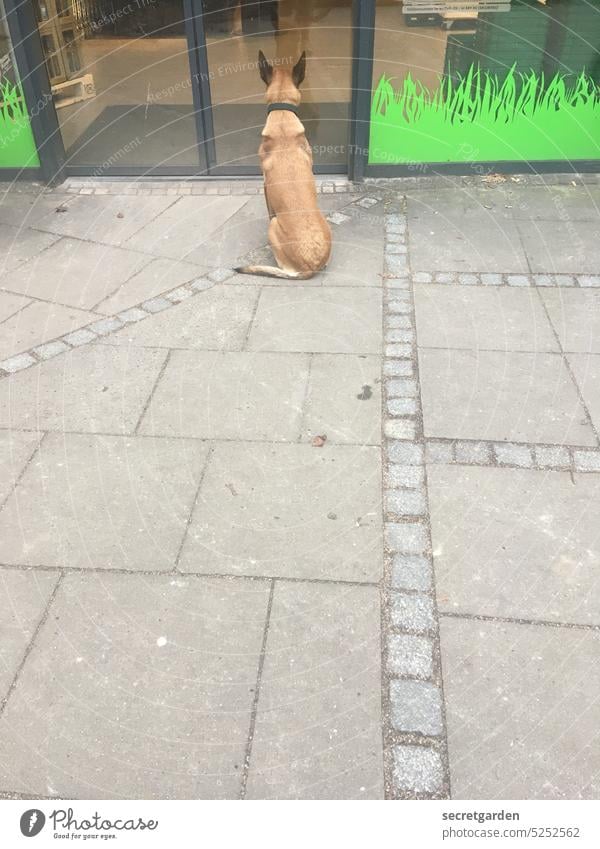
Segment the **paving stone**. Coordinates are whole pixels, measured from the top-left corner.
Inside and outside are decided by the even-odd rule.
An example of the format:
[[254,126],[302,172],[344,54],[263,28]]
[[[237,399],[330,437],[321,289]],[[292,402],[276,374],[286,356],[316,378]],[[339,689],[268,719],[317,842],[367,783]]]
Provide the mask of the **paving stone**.
[[143,309],[150,313],[157,313],[169,308],[173,305],[171,301],[163,297],[156,297],[145,301],[142,305]]
[[204,439],[275,440],[296,441],[300,435],[302,408],[309,375],[309,361],[307,355],[276,353],[173,351],[140,426],[140,432],[145,434],[195,437]]
[[37,364],[31,368],[0,382],[0,427],[13,427],[60,431],[133,432],[165,359],[167,352],[148,350],[127,350],[97,345],[82,349],[76,349],[55,359]]
[[69,346],[60,340],[57,340],[52,342],[46,343],[33,349],[33,353],[42,360],[50,359],[69,350]]
[[535,274],[531,276],[535,286],[545,287],[556,286],[559,281],[552,275],[542,274]]
[[208,291],[149,318],[136,327],[126,327],[111,336],[109,344],[130,347],[142,346],[184,348],[207,350],[239,350],[244,343],[258,295],[256,290],[242,286],[216,285]]
[[371,219],[363,215],[359,220],[353,220],[342,227],[335,233],[334,249],[326,270],[316,278],[321,279],[324,286],[365,286],[378,288],[382,286],[382,272],[384,252],[384,238],[382,224],[376,219]]
[[416,400],[415,398],[389,398],[387,402],[387,409],[389,414],[395,416],[410,415],[414,415],[418,412]]
[[496,443],[494,446],[494,453],[499,464],[511,465],[528,468],[532,466],[532,457],[531,450],[528,446],[518,445],[507,443]]
[[386,387],[389,398],[390,397],[414,398],[417,393],[417,385],[415,380],[412,378],[399,377],[386,382]]
[[398,290],[410,290],[410,281],[409,276],[405,275],[401,276],[390,277],[386,278],[385,284],[388,289],[391,290],[391,294],[395,295]]
[[597,220],[577,221],[577,240],[573,236],[572,228],[566,227],[563,221],[526,220],[518,222],[520,237],[527,256],[529,266],[532,272],[546,272],[550,270],[557,273],[572,273],[595,274],[600,266],[600,245],[597,236]]
[[392,585],[395,589],[427,591],[432,588],[433,570],[430,562],[427,557],[396,554],[393,559],[392,568]]
[[[96,307],[97,311],[111,315],[165,293],[165,297],[170,301],[174,300],[168,291],[176,287],[186,283],[196,278],[201,270],[194,264],[167,259],[155,259],[148,262],[149,257],[145,257],[147,264],[138,272]],[[189,296],[189,290],[185,290]]]
[[416,466],[400,465],[392,463],[387,468],[387,479],[389,488],[405,487],[414,488],[422,486],[424,482],[424,470],[422,466]]
[[432,683],[424,681],[392,680],[390,684],[391,714],[392,726],[397,730],[407,732],[416,732],[426,735],[440,735],[443,731],[442,706],[441,690]]
[[568,354],[567,359],[590,415],[596,431],[600,431],[600,355],[588,354]]
[[417,593],[406,594],[393,592],[391,602],[391,608],[392,624],[396,627],[414,631],[435,631],[436,625],[433,601],[430,596]]
[[90,325],[89,328],[92,332],[101,335],[106,335],[119,329],[123,326],[123,322],[117,316],[99,320]]
[[399,328],[407,330],[412,330],[413,326],[412,317],[405,315],[390,315],[386,317],[386,324],[388,328]]
[[389,358],[410,358],[412,355],[412,346],[409,344],[388,344],[385,348],[385,356]]
[[384,423],[384,431],[385,435],[388,439],[409,440],[414,440],[416,431],[415,421],[412,419],[387,419]]
[[427,511],[427,503],[424,493],[420,491],[401,489],[393,489],[387,491],[385,495],[385,505],[388,512],[403,516],[417,516],[424,515]]
[[249,338],[249,349],[254,350],[267,350],[379,354],[382,348],[381,333],[381,293],[373,289],[356,287],[351,290],[333,287],[322,287],[316,290],[303,286],[283,289],[272,287],[263,288]]
[[426,459],[428,463],[452,463],[454,459],[453,447],[452,443],[432,442],[428,442],[425,447],[426,455]]
[[66,342],[71,346],[76,347],[87,344],[97,338],[95,334],[88,328],[83,328],[63,337]]
[[579,286],[586,288],[591,287],[600,287],[600,275],[579,275],[578,280]]
[[120,245],[140,229],[144,227],[175,202],[172,197],[128,197],[124,195],[116,196],[78,196],[68,203],[67,212],[58,215],[53,212],[42,218],[36,226],[51,233],[70,237],[113,245]]
[[432,273],[419,271],[413,273],[413,283],[429,283],[433,282],[433,277]]
[[[411,356],[412,351],[410,346],[415,342],[415,335],[412,329],[407,330],[403,329],[391,329],[386,332],[386,341],[393,343],[409,343],[405,350],[407,351],[406,356]],[[389,356],[397,356],[393,351]]]
[[456,287],[440,289],[437,285],[422,285],[415,290],[415,308],[419,345],[423,347],[471,348],[481,350],[491,349],[514,351],[560,351],[554,332],[536,291],[525,291],[506,287],[497,289]]
[[393,772],[395,786],[399,791],[409,793],[440,793],[443,789],[443,766],[440,755],[433,749],[421,746],[403,746],[399,745],[394,747],[394,768]]
[[166,293],[165,297],[174,303],[179,303],[191,297],[193,293],[191,289],[185,286],[181,286],[181,287]]
[[386,243],[386,248],[398,245],[402,246],[406,248],[406,232],[395,232],[387,230],[386,231],[385,239]]
[[480,274],[480,278],[481,282],[485,285],[492,286],[499,286],[503,284],[503,278],[501,274],[493,273],[484,273]]
[[36,361],[34,357],[27,353],[23,353],[0,362],[0,369],[9,374],[18,372],[24,369],[28,368],[36,363]]
[[427,531],[423,525],[416,523],[405,522],[407,523],[387,523],[385,526],[385,542],[387,547],[393,552],[411,554],[420,554],[428,548],[429,543]]
[[247,796],[251,799],[354,799],[383,797],[380,684],[380,616],[378,590],[374,587],[352,587],[291,583],[277,583],[274,594],[248,779]]
[[389,636],[388,659],[388,666],[391,674],[421,678],[430,678],[433,673],[433,641],[427,637],[408,634],[400,634],[394,633]]
[[534,452],[537,465],[543,467],[569,467],[571,463],[569,451],[567,448],[560,446],[536,446]]
[[541,294],[563,349],[568,352],[593,353],[600,353],[600,290],[586,289],[550,290],[544,290]]
[[483,464],[488,463],[491,459],[491,452],[489,444],[485,442],[457,442],[455,446],[455,454],[456,462],[461,463],[466,463]]
[[39,441],[39,436],[33,433],[0,431],[0,504],[8,496],[30,458],[34,453]]
[[[441,643],[452,792],[455,799],[598,799],[600,760],[597,748],[589,744],[597,732],[595,713],[600,693],[600,636],[597,632],[497,622],[467,621],[453,618],[441,621]],[[481,769],[481,764],[495,764],[496,768]]]
[[478,440],[483,439],[527,443],[596,445],[595,435],[586,419],[576,388],[560,354],[538,353],[445,350],[419,349],[419,369],[425,436]]
[[387,445],[388,456],[391,463],[398,463],[406,465],[421,465],[423,462],[423,446],[419,444],[412,444],[400,442],[392,442]]
[[474,274],[464,273],[458,275],[458,282],[462,285],[477,285],[480,281],[478,275]]
[[118,314],[118,318],[124,323],[134,323],[138,321],[142,320],[148,317],[148,313],[144,310],[136,307],[133,307]]
[[[15,314],[28,304],[31,303],[31,299],[23,296],[14,294],[0,290],[0,322],[2,322]],[[2,282],[4,278],[0,281],[0,285],[4,285]],[[0,203],[0,210],[2,205]]]
[[0,514],[0,562],[32,566],[39,564],[80,568],[119,568],[152,570],[173,568],[208,450],[207,446],[197,442],[102,437],[73,434],[48,435]]
[[2,785],[41,796],[50,793],[66,798],[164,798],[167,781],[169,797],[181,799],[237,798],[239,790],[269,593],[266,584],[243,585],[224,580],[168,576],[104,575],[66,575],[0,723],[0,778]]
[[428,468],[428,490],[439,610],[461,613],[600,625],[600,600],[595,590],[600,552],[597,529],[597,502],[600,495],[600,478],[596,475],[572,475],[568,472],[465,466],[433,466]]
[[20,229],[36,226],[39,221],[50,213],[56,214],[56,208],[65,206],[74,198],[65,191],[51,191],[37,190],[33,192],[20,192],[17,184],[13,184],[10,191],[3,195],[0,205],[0,223],[11,225]]
[[574,465],[576,470],[585,471],[600,471],[600,452],[596,451],[596,452],[576,450],[574,452]]
[[386,247],[386,255],[403,255],[407,254],[407,246],[403,243],[399,243],[389,242]]
[[0,272],[9,272],[35,257],[47,249],[58,240],[57,236],[35,230],[0,223],[0,255],[1,259]]
[[439,272],[434,275],[435,282],[443,284],[449,284],[456,283],[458,278],[456,273],[450,272]]
[[[59,572],[23,571],[0,569],[0,605],[2,625],[2,647],[0,651],[0,703],[5,699],[31,640],[47,606],[59,576]],[[0,452],[3,446],[0,442]],[[3,459],[0,454],[0,464]]]
[[91,322],[96,316],[92,313],[41,301],[34,301],[5,321],[0,326],[0,359],[8,358],[24,352]]
[[530,278],[526,275],[521,275],[507,274],[506,277],[506,281],[509,286],[520,287],[528,287],[532,284]]
[[[159,256],[164,256],[197,264],[218,267],[233,265],[237,257],[256,244],[257,234],[266,232],[267,213],[262,200],[231,196],[206,196],[202,197],[181,197],[131,237],[125,243],[128,248]],[[248,205],[246,212],[236,218],[236,214]]]
[[326,434],[328,440],[338,443],[381,444],[381,403],[380,360],[376,357],[358,357],[354,355],[335,355],[319,354],[312,357],[310,368],[310,375],[303,419],[302,434],[303,440],[310,441],[315,435]]
[[378,448],[332,445],[317,449],[309,444],[283,444],[221,443],[216,446],[208,466],[181,557],[180,568],[184,571],[363,581],[376,581],[380,579],[382,555],[381,522],[381,475]]
[[232,269],[228,268],[218,268],[214,269],[207,274],[208,279],[214,282],[219,283],[223,282],[233,277],[234,273]]
[[408,198],[409,237],[412,263],[415,267],[439,272],[492,272],[499,268],[509,272],[524,273],[528,271],[526,256],[520,242],[517,224],[505,217],[490,213],[475,203],[456,203],[456,190],[452,189],[453,203],[448,192]]
[[[414,369],[412,361],[388,359],[384,363],[384,367],[383,372],[386,377],[398,377],[403,378],[413,375]],[[416,381],[413,379],[409,381],[405,380],[387,380],[386,385],[389,396],[393,395],[397,393],[405,394],[409,393],[412,396],[416,395]]]
[[[117,289],[149,262],[149,258],[143,254],[110,246],[67,238],[58,241],[23,267],[3,277],[2,284],[12,291],[60,303],[66,306],[89,310]],[[117,312],[122,307],[118,307],[111,312]]]
[[394,293],[394,299],[388,302],[388,308],[390,313],[395,314],[408,314],[412,313],[412,305],[409,300],[400,300],[396,298],[396,293]]

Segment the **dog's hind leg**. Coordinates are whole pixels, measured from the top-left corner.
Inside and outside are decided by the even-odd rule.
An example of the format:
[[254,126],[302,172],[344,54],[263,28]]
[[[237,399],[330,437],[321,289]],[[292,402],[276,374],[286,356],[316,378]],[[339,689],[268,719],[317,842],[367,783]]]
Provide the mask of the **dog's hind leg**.
[[264,266],[260,265],[239,267],[234,269],[238,273],[252,274],[287,279],[309,279],[314,276],[315,271],[300,271],[292,268],[286,256],[284,248],[279,239],[279,225],[276,217],[271,219],[269,227],[269,242],[278,266]]

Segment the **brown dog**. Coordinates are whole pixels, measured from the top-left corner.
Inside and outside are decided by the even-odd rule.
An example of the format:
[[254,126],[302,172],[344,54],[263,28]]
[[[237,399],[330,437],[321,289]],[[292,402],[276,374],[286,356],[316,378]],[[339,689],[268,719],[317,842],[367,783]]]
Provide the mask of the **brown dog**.
[[269,109],[259,151],[264,180],[265,197],[270,217],[269,242],[279,267],[256,265],[237,268],[237,272],[291,279],[308,279],[327,265],[331,251],[331,231],[328,223],[318,208],[316,190],[312,169],[312,152],[306,138],[304,127],[296,114],[301,98],[299,87],[305,76],[305,52],[293,68],[273,67],[259,50],[259,64],[260,76],[267,86],[266,99]]

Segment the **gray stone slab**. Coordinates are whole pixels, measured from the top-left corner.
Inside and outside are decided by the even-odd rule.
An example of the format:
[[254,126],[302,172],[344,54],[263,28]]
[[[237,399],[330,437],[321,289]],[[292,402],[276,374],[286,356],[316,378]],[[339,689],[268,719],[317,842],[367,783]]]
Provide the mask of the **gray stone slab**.
[[43,301],[33,301],[0,325],[0,359],[4,359],[27,350],[76,329],[93,322],[96,317],[94,313]]
[[415,198],[408,198],[409,240],[412,267],[417,270],[471,272],[475,271],[492,272],[500,269],[504,272],[528,273],[527,260],[520,241],[517,226],[513,221],[493,215],[491,211],[467,205],[463,210],[458,204],[438,210],[428,202],[424,203]]
[[325,286],[361,286],[382,287],[384,236],[382,220],[368,214],[343,224],[335,230],[331,258],[326,270],[320,276]]
[[421,347],[437,347],[508,350],[517,351],[558,351],[559,347],[549,321],[536,291],[504,288],[481,288],[460,286],[449,288],[425,284],[415,287],[415,302],[418,342]]
[[0,224],[0,283],[1,275],[14,269],[37,255],[54,243],[60,237],[27,228],[13,226],[6,224]]
[[295,288],[279,289],[271,286],[263,289],[249,338],[249,347],[254,350],[278,350],[335,353],[350,353],[379,354],[382,348],[381,329],[381,292],[375,289],[363,288],[344,289],[333,287],[312,288],[299,286]]
[[76,350],[0,381],[0,426],[58,431],[133,432],[154,385],[166,356],[166,351],[111,348],[97,345]]
[[[596,274],[600,265],[600,241],[598,237],[598,221],[579,221],[575,226],[567,226],[561,221],[536,221],[518,221],[519,232],[526,254],[529,267],[532,272],[567,273],[583,273]],[[507,271],[512,269],[502,269]]]
[[557,354],[538,353],[474,351],[420,349],[419,364],[425,436],[467,439],[565,444],[596,445],[596,439],[580,401],[576,388],[561,356]]
[[394,763],[393,774],[395,788],[402,793],[412,794],[439,793],[443,791],[444,777],[443,765],[439,753],[430,747],[397,745],[393,750]]
[[236,798],[239,792],[268,598],[267,585],[171,576],[104,575],[66,576],[0,723],[0,787],[66,798],[177,799]]
[[92,243],[68,238],[62,239],[22,267],[4,276],[1,281],[2,285],[13,291],[90,311],[101,300],[121,286],[143,266],[148,264],[149,259],[146,255],[112,246]]
[[[29,303],[31,302],[31,299],[13,293],[0,290],[0,322],[3,322],[25,307]],[[4,280],[0,280],[0,286],[5,286]]]
[[46,607],[59,577],[57,572],[23,571],[0,569],[0,630],[2,634],[2,643],[0,647],[0,702],[6,698],[27,649],[40,622]]
[[511,204],[511,216],[516,219],[555,220],[563,222],[563,226],[569,222],[586,221],[597,221],[600,216],[600,192],[597,186],[587,185],[570,186],[572,185],[547,185],[545,186],[529,186],[513,190],[515,188],[495,190],[494,195],[498,195],[498,205],[505,203]]
[[121,245],[141,229],[146,226],[169,207],[176,203],[177,199],[170,196],[132,196],[121,194],[100,196],[79,195],[68,204],[66,212],[59,214],[52,212],[37,222],[36,227],[54,234],[113,245]]
[[566,352],[593,353],[600,353],[600,290],[586,289],[544,289],[540,292],[563,348]]
[[308,356],[299,354],[230,352],[174,351],[156,389],[140,429],[144,433],[163,435],[221,439],[296,441],[300,434],[302,409],[309,372]]
[[597,732],[596,714],[600,691],[600,634],[595,632],[492,622],[453,620],[441,621],[441,643],[452,792],[455,799],[598,799],[600,792],[600,755],[594,742]]
[[39,441],[39,435],[32,433],[23,433],[7,431],[0,431],[0,503],[8,496],[19,476],[34,453]]
[[215,284],[212,288],[161,313],[150,317],[138,325],[126,327],[109,337],[108,344],[131,347],[143,346],[198,349],[205,350],[239,350],[244,344],[259,292],[252,287],[232,286]]
[[259,799],[378,799],[383,798],[383,779],[381,727],[380,613],[378,591],[373,587],[346,587],[327,585],[278,583],[274,594],[248,780],[248,798]]
[[0,513],[0,562],[19,565],[109,569],[164,570],[173,568],[208,452],[208,445],[180,440],[52,434],[47,436]]
[[380,579],[382,566],[380,453],[378,448],[332,445],[316,448],[309,444],[279,445],[221,443],[216,446],[208,465],[181,558],[180,567],[183,571],[367,581]]
[[410,733],[415,732],[427,735],[440,735],[443,729],[442,706],[442,695],[440,690],[435,684],[425,681],[401,680],[391,680],[390,685],[391,715],[392,726],[397,730]]
[[432,585],[433,571],[429,557],[412,555],[396,554],[393,559],[392,566],[392,585],[395,589],[404,590],[416,590],[427,591],[431,589]]
[[243,196],[199,196],[197,197],[181,197],[171,206],[148,223],[134,236],[128,240],[127,247],[156,255],[205,265],[226,266],[226,242],[222,241],[222,234],[227,221],[248,202],[248,198]]
[[0,202],[0,223],[15,226],[20,228],[27,227],[35,227],[39,220],[50,214],[56,214],[56,218],[62,214],[55,211],[59,208],[63,208],[74,200],[74,195],[57,191],[21,192],[13,185],[10,191],[1,195]]
[[569,354],[567,358],[583,397],[585,403],[597,432],[600,432],[600,354]]
[[313,355],[311,362],[309,383],[302,428],[303,439],[310,440],[314,435],[326,434],[329,441],[341,443],[381,444],[381,363],[379,358],[371,356],[365,357],[350,355],[322,355]]
[[597,565],[600,558],[600,540],[598,536],[597,506],[600,495],[600,476],[579,474],[572,479],[570,473],[498,468],[454,467],[432,466],[427,470],[438,605],[443,611],[600,625],[600,603]]
[[432,597],[418,593],[409,594],[394,592],[391,599],[391,608],[392,624],[396,627],[417,632],[434,630],[436,627],[434,606]]

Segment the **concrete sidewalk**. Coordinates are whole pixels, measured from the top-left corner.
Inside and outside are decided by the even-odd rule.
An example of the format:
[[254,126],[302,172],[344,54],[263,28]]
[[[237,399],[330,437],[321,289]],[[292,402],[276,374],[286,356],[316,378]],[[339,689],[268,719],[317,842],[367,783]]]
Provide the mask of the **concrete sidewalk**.
[[7,189],[0,205],[0,578],[0,792],[13,796],[87,798],[599,798],[600,745],[596,739],[600,676],[600,240],[600,185],[595,178],[519,178],[320,183],[320,201],[334,232],[334,256],[327,272],[303,284],[233,274],[238,260],[264,257],[267,221],[260,183],[71,182],[53,191]]

